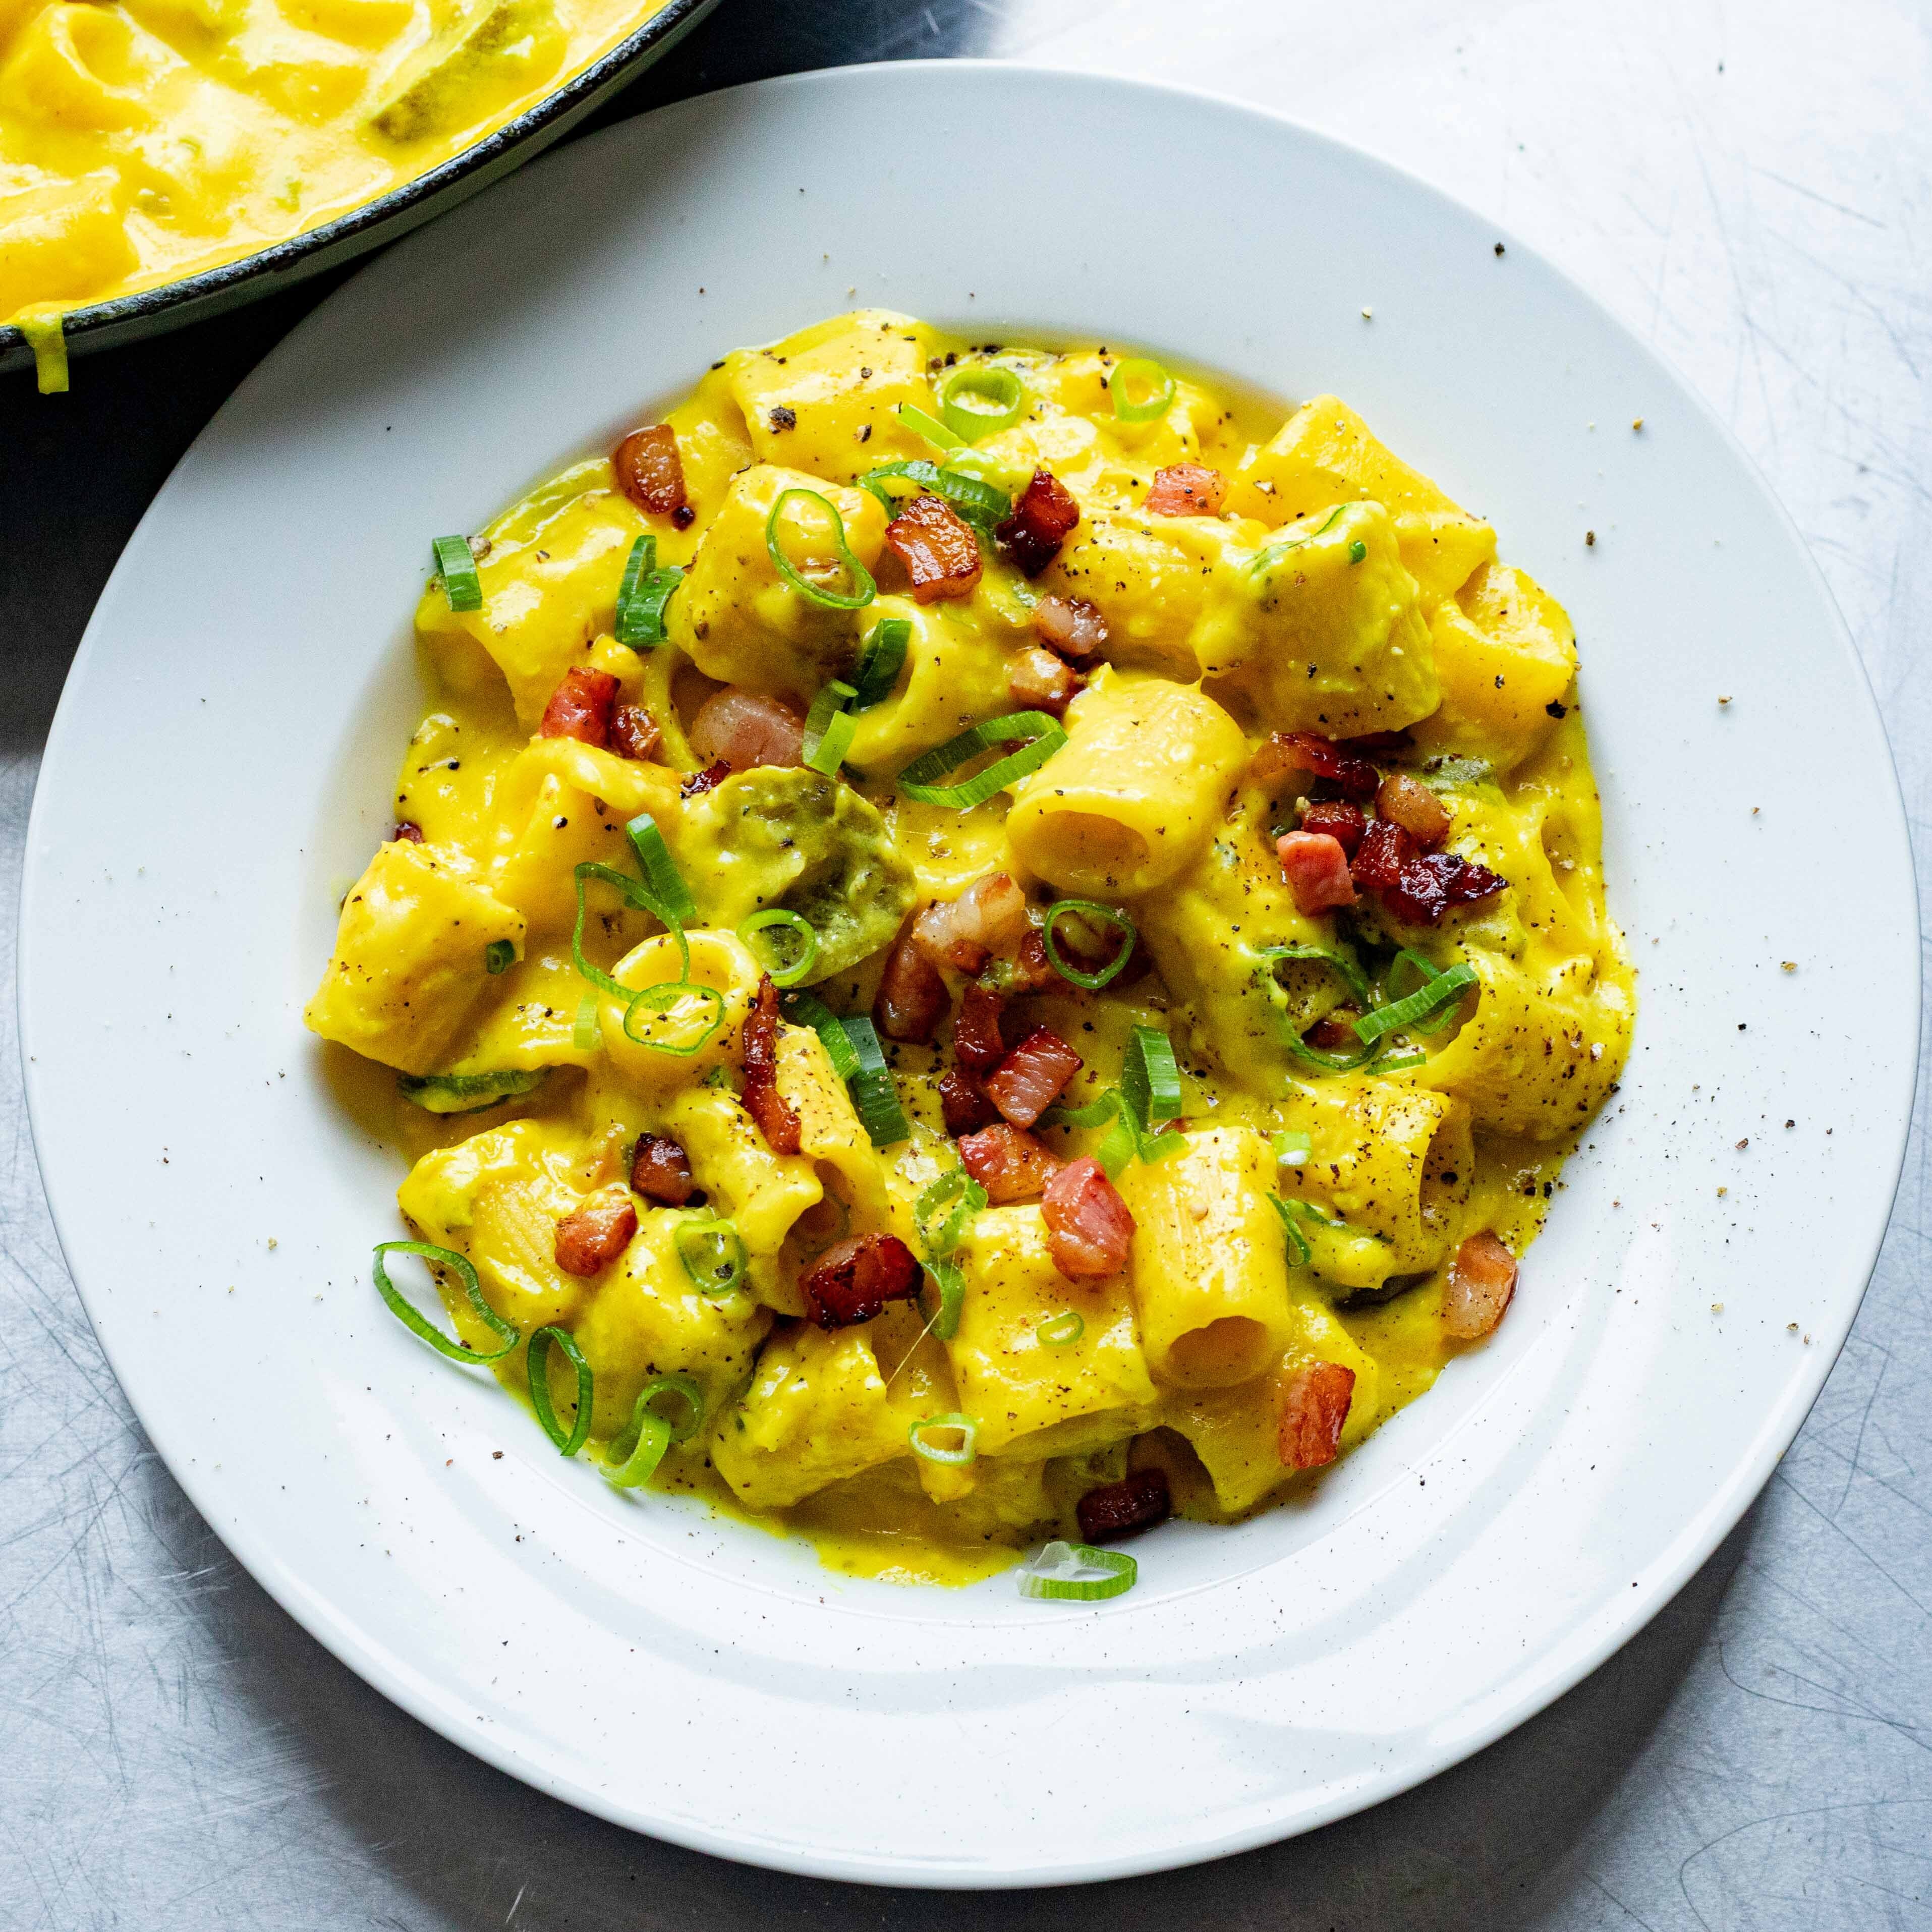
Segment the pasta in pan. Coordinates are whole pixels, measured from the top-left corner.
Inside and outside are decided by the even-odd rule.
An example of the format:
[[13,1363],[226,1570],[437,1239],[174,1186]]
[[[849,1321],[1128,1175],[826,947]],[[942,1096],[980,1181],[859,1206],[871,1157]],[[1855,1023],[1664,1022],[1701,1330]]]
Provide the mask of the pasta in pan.
[[[1634,976],[1606,904],[1573,638],[1560,604],[1496,554],[1495,532],[1400,462],[1333,397],[1278,415],[1112,351],[963,346],[905,316],[862,311],[723,359],[676,410],[544,485],[474,538],[441,538],[416,628],[438,698],[409,744],[388,839],[348,896],[308,1024],[396,1079],[391,1128],[415,1156],[398,1198],[412,1238],[379,1250],[376,1282],[394,1310],[445,1354],[491,1365],[566,1454],[589,1454],[620,1486],[681,1490],[814,1542],[839,1568],[903,1580],[970,1580],[1052,1539],[1020,1574],[1028,1594],[1103,1596],[1132,1581],[1120,1541],[1174,1514],[1226,1522],[1315,1478],[1502,1319],[1563,1159],[1619,1078],[1634,1016]],[[454,1340],[388,1271],[398,1248],[430,1262]]]

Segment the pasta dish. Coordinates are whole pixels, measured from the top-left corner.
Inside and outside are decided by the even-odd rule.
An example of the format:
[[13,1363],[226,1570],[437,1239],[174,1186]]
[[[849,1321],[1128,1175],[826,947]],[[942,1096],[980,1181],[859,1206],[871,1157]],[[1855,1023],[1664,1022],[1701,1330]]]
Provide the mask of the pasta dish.
[[[491,1366],[566,1456],[588,1455],[619,1488],[681,1490],[813,1543],[835,1568],[904,1581],[972,1581],[1016,1561],[1030,1596],[1104,1598],[1135,1580],[1125,1540],[1174,1516],[1225,1524],[1311,1482],[1497,1327],[1569,1151],[1620,1078],[1634,1016],[1634,976],[1606,903],[1573,631],[1558,602],[1498,556],[1495,531],[1403,463],[1333,395],[1291,410],[1114,350],[966,344],[904,316],[865,310],[722,358],[678,406],[547,482],[476,536],[439,538],[415,629],[435,697],[404,754],[388,837],[348,893],[308,1025],[352,1054],[412,1162],[398,1197],[409,1234],[377,1249],[376,1286],[398,1318],[452,1359]],[[427,1262],[440,1299],[410,1300],[404,1256]]]

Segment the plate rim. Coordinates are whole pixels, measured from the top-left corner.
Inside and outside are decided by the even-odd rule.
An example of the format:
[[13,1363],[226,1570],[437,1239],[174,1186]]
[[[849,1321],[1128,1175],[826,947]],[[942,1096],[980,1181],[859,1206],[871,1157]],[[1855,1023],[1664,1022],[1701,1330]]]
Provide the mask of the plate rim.
[[[559,1800],[614,1824],[713,1856],[801,1875],[882,1886],[988,1890],[1078,1885],[1184,1868],[1285,1840],[1364,1810],[1440,1774],[1543,1712],[1636,1636],[1671,1601],[1743,1518],[1800,1430],[1836,1364],[1874,1274],[1902,1177],[1919,1072],[1916,1046],[1924,992],[1917,970],[1910,974],[1914,1051],[1903,1082],[1883,1216],[1858,1246],[1845,1272],[1862,1284],[1777,1406],[1766,1412],[1749,1447],[1624,1598],[1610,1598],[1574,1627],[1566,1652],[1515,1678],[1484,1720],[1406,1761],[1282,1819],[1278,1801],[1264,1820],[1190,1843],[1021,1873],[962,1866],[940,1870],[759,1840],[748,1832],[646,1814],[582,1780],[559,1777],[467,1720],[432,1678],[364,1633],[358,1623],[293,1575],[257,1534],[223,1520],[193,1458],[172,1456],[129,1388],[76,1271],[68,1270],[99,1344],[130,1406],[176,1483],[230,1552],[306,1632],[382,1695],[471,1755]],[[586,140],[622,140],[639,121],[721,110],[742,98],[854,86],[895,86],[899,72],[966,76],[992,85],[1015,74],[1093,90],[1179,100],[1282,128],[1482,223],[1609,324],[1727,451],[1808,571],[1885,755],[1884,776],[1907,862],[1903,871],[1912,932],[1922,929],[1910,824],[1890,740],[1866,667],[1825,574],[1795,520],[1742,443],[1687,377],[1585,284],[1508,226],[1388,158],[1286,113],[1214,90],[1030,61],[980,58],[877,62],[788,74],[688,97],[599,130]],[[47,774],[80,728],[74,694],[96,648],[100,616],[148,520],[205,439],[214,436],[235,401],[231,396],[184,452],[116,561],[71,664],[42,756],[23,852],[16,955],[16,1000],[28,1116],[56,1234],[67,1262],[64,1216],[42,1150],[46,1100],[35,1067],[34,972],[30,957]],[[237,388],[237,395],[320,320],[334,292],[280,340]]]

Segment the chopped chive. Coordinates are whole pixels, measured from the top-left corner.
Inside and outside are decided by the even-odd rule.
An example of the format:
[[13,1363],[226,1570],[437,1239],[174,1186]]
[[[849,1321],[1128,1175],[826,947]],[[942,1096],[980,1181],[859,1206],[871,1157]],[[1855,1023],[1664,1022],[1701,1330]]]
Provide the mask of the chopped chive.
[[[983,721],[908,764],[899,775],[897,788],[908,799],[961,810],[970,809],[1042,766],[1067,742],[1066,732],[1048,713],[1030,710]],[[1012,743],[1020,748],[993,763],[970,779],[950,786],[934,782],[978,754],[997,745]]]
[[431,1113],[450,1115],[479,1112],[532,1090],[544,1077],[543,1070],[494,1071],[464,1075],[444,1074],[418,1076],[398,1075],[398,1090],[415,1105]]
[[485,970],[492,976],[501,975],[514,962],[516,956],[514,943],[507,939],[501,939],[488,943],[484,951]]
[[614,634],[616,642],[634,647],[652,646],[668,640],[663,616],[669,597],[682,580],[683,570],[676,566],[658,567],[656,562],[656,537],[646,532],[636,538],[626,560],[616,598]]
[[[1150,358],[1126,358],[1117,363],[1107,379],[1116,418],[1124,423],[1136,424],[1152,421],[1166,414],[1174,399],[1176,387],[1174,378],[1162,364]],[[1130,382],[1144,386],[1149,392],[1137,402],[1129,395]]]
[[1138,1575],[1137,1560],[1128,1552],[1054,1540],[1020,1568],[1017,1574],[1019,1594],[1028,1599],[1080,1601],[1101,1600],[1123,1594],[1134,1587]]
[[[414,1334],[448,1358],[466,1364],[490,1364],[502,1359],[515,1348],[519,1336],[514,1326],[499,1315],[484,1298],[476,1271],[467,1258],[453,1250],[418,1240],[393,1240],[377,1244],[373,1250],[373,1276],[375,1286],[390,1311]],[[500,1341],[501,1346],[491,1352],[477,1350],[446,1336],[394,1288],[387,1272],[384,1258],[392,1252],[413,1255],[457,1275],[476,1317]]]
[[[593,1377],[591,1367],[572,1334],[560,1327],[550,1324],[538,1330],[530,1339],[526,1360],[529,1392],[539,1424],[562,1456],[574,1457],[588,1438],[592,1418]],[[575,1408],[571,1426],[566,1432],[556,1414],[549,1383],[549,1352],[553,1344],[560,1348],[575,1373]]]
[[[908,1440],[915,1455],[936,1464],[952,1466],[968,1465],[975,1460],[978,1423],[962,1414],[957,1412],[914,1422],[908,1429]],[[959,1439],[956,1445],[946,1448],[929,1438],[928,1432],[956,1433]]]
[[[808,981],[821,950],[818,932],[799,914],[780,908],[771,908],[749,916],[737,928],[738,935],[765,968],[776,986],[783,989],[796,987]],[[790,960],[775,956],[770,940],[755,941],[760,934],[781,931],[792,936]]]
[[[1073,985],[1090,991],[1103,988],[1123,971],[1132,957],[1138,938],[1134,921],[1124,911],[1087,899],[1066,899],[1056,902],[1046,912],[1042,932],[1046,952],[1055,970]],[[1071,915],[1112,927],[1120,937],[1117,954],[1097,973],[1090,973],[1070,965],[1060,952],[1054,931],[1058,920]]]
[[1083,1338],[1085,1326],[1084,1318],[1077,1311],[1070,1310],[1042,1321],[1035,1329],[1036,1339],[1044,1347],[1061,1348],[1072,1346]]
[[[794,487],[781,491],[774,502],[765,527],[768,554],[782,578],[811,602],[826,608],[855,610],[872,603],[876,595],[876,585],[871,574],[848,548],[841,512],[830,500],[815,490]],[[849,592],[832,592],[813,583],[800,571],[784,551],[778,527],[788,505],[795,500],[817,505],[829,520],[832,547],[836,559],[843,566],[850,586]]]
[[742,1284],[748,1265],[746,1248],[733,1222],[708,1214],[694,1215],[681,1222],[674,1235],[674,1246],[690,1281],[701,1294],[715,1298],[731,1293]]
[[1018,375],[1010,369],[994,366],[971,365],[956,368],[941,383],[937,397],[940,412],[947,427],[964,442],[970,443],[1011,427],[1022,416],[1026,404],[1024,389]]
[[453,612],[472,611],[482,608],[483,596],[476,561],[466,536],[440,536],[432,542],[436,570],[442,580],[448,608]]

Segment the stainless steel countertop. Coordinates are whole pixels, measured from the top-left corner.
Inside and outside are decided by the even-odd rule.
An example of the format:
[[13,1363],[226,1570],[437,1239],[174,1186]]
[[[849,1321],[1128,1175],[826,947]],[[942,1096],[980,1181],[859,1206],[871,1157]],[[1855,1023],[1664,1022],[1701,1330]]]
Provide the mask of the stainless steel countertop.
[[[1927,1171],[1923,1100],[1890,1236],[1851,1341],[1798,1442],[1746,1520],[1671,1606],[1594,1677],[1509,1738],[1418,1791],[1312,1836],[1214,1865],[1077,1895],[884,1894],[730,1867],[584,1818],[472,1760],[389,1706],[299,1630],[232,1561],[160,1466],[103,1362],[53,1240],[20,1101],[8,986],[0,1192],[0,1922],[9,1927],[239,1932],[239,1928],[1035,1928],[1091,1914],[1121,1928],[1358,1932],[1532,1927],[1570,1932],[1831,1932],[1932,1927],[1932,1301],[1926,1287]],[[1932,702],[1921,636],[1932,619],[1932,10],[1906,0],[1625,0],[1614,8],[1575,0],[733,0],[601,118],[765,74],[856,60],[950,54],[1006,56],[1174,80],[1274,106],[1394,159],[1490,213],[1565,266],[1683,370],[1764,467],[1832,584],[1886,712],[1916,830],[1932,788]],[[76,365],[74,394],[44,403],[17,377],[0,392],[0,628],[10,673],[0,704],[0,902],[9,924],[38,753],[68,663],[112,561],[180,451],[242,374],[322,292],[314,286],[163,341]],[[1208,156],[1184,155],[1208,212],[1244,195]],[[115,1106],[101,1096],[102,1213],[114,1212]],[[862,194],[866,157],[827,154],[820,165]],[[1784,774],[1832,810],[1830,772]],[[987,219],[997,220],[1006,157],[988,156]],[[1831,880],[1796,880],[1829,920]],[[1160,1776],[1153,1766],[1096,1768],[1096,1778]]]

